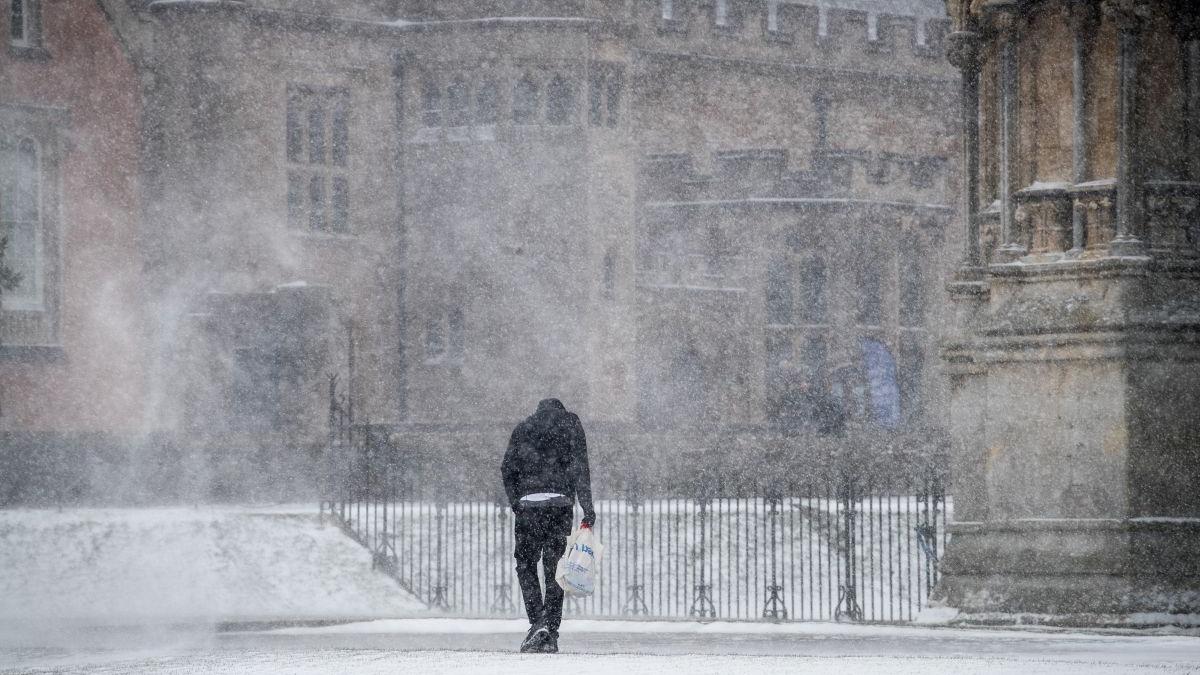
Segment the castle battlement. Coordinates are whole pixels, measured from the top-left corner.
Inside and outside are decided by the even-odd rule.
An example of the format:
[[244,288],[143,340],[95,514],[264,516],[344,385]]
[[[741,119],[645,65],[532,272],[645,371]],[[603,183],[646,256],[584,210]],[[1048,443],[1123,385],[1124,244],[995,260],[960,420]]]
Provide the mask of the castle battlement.
[[740,51],[735,45],[745,46],[749,58],[760,50],[814,61],[839,60],[835,54],[896,56],[909,55],[935,68],[949,68],[942,58],[944,37],[950,32],[950,19],[942,14],[939,3],[920,0],[637,0],[631,3],[615,3],[610,0],[496,0],[478,5],[454,0],[412,0],[395,4],[380,0],[345,5],[297,0],[146,0],[140,7],[178,15],[194,12],[247,11],[271,20],[323,27],[329,22],[350,24],[360,30],[424,32],[543,28],[551,27],[569,30],[614,30],[625,37],[640,33],[642,47],[665,46],[677,41],[714,40],[721,45],[717,52]]
[[889,201],[900,201],[907,195],[912,201],[929,204],[941,198],[949,163],[947,158],[934,155],[911,155],[861,150],[815,149],[806,168],[790,168],[790,152],[783,148],[723,151],[712,154],[712,173],[701,173],[694,157],[688,154],[661,154],[648,156],[642,161],[639,174],[641,199],[646,202],[668,202],[687,203],[736,200],[849,198],[875,200],[886,194]]
[[661,34],[682,34],[705,30],[722,37],[765,41],[778,44],[811,43],[822,47],[893,55],[905,51],[935,61],[942,56],[944,39],[951,29],[949,18],[928,9],[924,12],[902,13],[894,10],[904,3],[871,2],[867,0],[844,0],[827,3],[754,0],[642,0],[654,6],[656,29]]

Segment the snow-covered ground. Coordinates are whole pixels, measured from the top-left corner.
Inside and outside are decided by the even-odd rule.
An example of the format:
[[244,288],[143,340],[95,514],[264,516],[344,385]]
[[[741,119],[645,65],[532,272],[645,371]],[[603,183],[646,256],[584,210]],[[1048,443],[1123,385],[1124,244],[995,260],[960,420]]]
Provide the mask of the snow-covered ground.
[[371,570],[370,554],[331,525],[322,525],[314,507],[224,507],[134,509],[0,510],[0,630],[49,622],[114,625],[153,622],[203,622],[388,617],[403,616],[424,608],[389,578]]
[[488,674],[588,673],[835,673],[1074,674],[1147,672],[1200,674],[1200,640],[1195,631],[1160,631],[1149,635],[819,623],[608,621],[570,619],[564,623],[559,656],[514,653],[527,625],[520,619],[460,619],[431,617],[392,580],[372,570],[368,553],[331,525],[322,525],[313,508],[203,507],[136,510],[0,511],[0,673],[354,673]]
[[352,673],[359,675],[414,673],[437,675],[474,673],[506,675],[552,673],[632,675],[671,672],[695,674],[807,673],[963,674],[1004,673],[1019,674],[1200,673],[1200,638],[1177,635],[1125,635],[1059,631],[1022,631],[808,623],[802,624],[648,622],[569,620],[563,624],[560,655],[520,655],[515,652],[526,625],[515,620],[414,619],[373,621],[333,626],[213,633],[122,631],[83,634],[72,644],[55,644],[53,640],[0,641],[0,673]]

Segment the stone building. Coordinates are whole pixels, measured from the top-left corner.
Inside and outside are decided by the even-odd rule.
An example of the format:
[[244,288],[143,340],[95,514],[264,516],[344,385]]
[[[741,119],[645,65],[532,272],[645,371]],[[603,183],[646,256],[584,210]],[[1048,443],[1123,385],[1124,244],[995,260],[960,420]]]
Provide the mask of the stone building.
[[155,339],[150,361],[155,423],[201,445],[254,453],[321,447],[329,374],[353,402],[356,422],[390,425],[397,443],[439,457],[469,457],[486,478],[512,424],[546,394],[582,412],[600,454],[634,450],[644,458],[735,446],[754,454],[785,428],[816,436],[811,401],[847,413],[846,433],[832,445],[937,444],[942,423],[933,349],[944,311],[932,299],[949,269],[945,256],[954,180],[955,80],[941,56],[949,21],[936,0],[759,0],[498,0],[485,2],[262,0],[101,0],[138,66],[144,115],[142,219]]
[[71,490],[76,478],[69,474],[51,486],[40,467],[58,463],[73,475],[89,464],[107,461],[105,450],[117,450],[95,435],[136,436],[143,428],[142,407],[147,396],[142,271],[137,229],[140,113],[137,74],[128,52],[95,0],[13,0],[0,14],[4,47],[0,51],[0,235],[9,238],[3,264],[21,276],[16,288],[0,292],[0,503],[44,497],[47,491]]
[[1197,272],[1200,114],[1200,22],[1192,3],[1159,0],[1008,2],[948,2],[956,31],[948,37],[949,57],[962,74],[964,254],[950,290],[956,309],[955,335],[944,350],[951,372],[950,420],[957,459],[955,517],[941,591],[948,603],[973,615],[1026,614],[1076,621],[1171,621],[1200,608],[1200,501],[1196,487],[1200,474],[1200,382],[1196,346],[1200,301]]

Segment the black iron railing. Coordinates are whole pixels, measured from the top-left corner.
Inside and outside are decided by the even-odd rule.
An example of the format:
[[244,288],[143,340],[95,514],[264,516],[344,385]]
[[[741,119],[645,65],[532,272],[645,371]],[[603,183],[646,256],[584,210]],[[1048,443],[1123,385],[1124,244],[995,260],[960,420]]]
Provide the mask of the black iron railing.
[[[719,468],[709,472],[715,479],[692,481],[677,494],[644,494],[632,483],[597,500],[596,534],[607,547],[595,595],[566,603],[568,615],[718,619],[909,621],[921,610],[938,578],[938,560],[945,545],[950,502],[945,493],[944,460],[919,455],[877,457],[874,461],[862,457],[832,459],[806,472],[735,490],[722,487]],[[410,468],[406,452],[392,443],[387,428],[354,425],[347,415],[331,435],[329,498],[322,506],[350,535],[372,551],[376,565],[437,611],[458,615],[518,615],[521,594],[513,570],[512,516],[506,503],[432,498],[422,488],[429,477]]]

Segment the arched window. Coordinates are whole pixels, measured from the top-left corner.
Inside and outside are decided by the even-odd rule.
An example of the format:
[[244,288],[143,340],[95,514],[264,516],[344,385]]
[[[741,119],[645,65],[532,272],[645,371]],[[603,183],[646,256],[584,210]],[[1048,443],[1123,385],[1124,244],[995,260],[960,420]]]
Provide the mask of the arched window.
[[18,277],[15,288],[0,291],[0,299],[7,308],[37,308],[41,306],[43,269],[40,209],[40,164],[37,142],[28,138],[0,138],[0,235],[9,239],[2,264]]
[[495,125],[498,120],[499,88],[496,79],[488,77],[484,79],[479,85],[476,92],[476,122],[481,125]]
[[449,126],[467,126],[470,122],[470,94],[469,85],[463,77],[457,75],[447,88],[447,118]]
[[923,251],[919,235],[909,232],[902,240],[899,261],[899,315],[901,326],[918,327],[924,324],[925,315],[924,294],[924,280],[923,273],[925,261],[922,259]]
[[876,326],[881,325],[883,317],[882,304],[882,295],[883,291],[882,282],[881,255],[868,251],[861,254],[856,258],[858,291],[857,295],[857,324],[864,326]]
[[900,344],[899,383],[901,402],[901,409],[906,420],[914,421],[922,414],[923,404],[922,380],[925,368],[925,350],[921,333],[909,333],[902,336]]
[[28,0],[11,0],[10,11],[10,40],[13,45],[18,46],[25,46],[29,44],[29,29],[30,9]]
[[720,27],[725,27],[729,25],[729,13],[728,0],[715,0],[715,10],[714,14],[715,24]]
[[561,75],[557,74],[552,78],[547,90],[546,116],[548,123],[556,125],[564,125],[569,124],[574,120],[576,103],[574,90],[570,83]]
[[536,123],[539,109],[539,87],[531,75],[525,73],[516,84],[514,88],[512,108],[513,121],[518,124],[529,124]]
[[616,270],[617,254],[615,248],[609,248],[605,256],[603,266],[603,279],[604,297],[611,300],[614,296],[616,287]]
[[422,121],[425,127],[435,127],[441,125],[441,92],[437,81],[432,75],[428,75],[423,78],[421,86],[422,116]]
[[800,322],[808,324],[819,324],[824,322],[826,310],[826,266],[822,257],[812,257],[804,264],[801,280],[802,287],[801,291]]
[[588,96],[589,124],[593,126],[605,126],[614,127],[618,125],[622,82],[622,69],[614,64],[597,62],[590,65]]
[[793,272],[791,259],[780,257],[770,261],[767,272],[766,293],[766,304],[767,320],[768,324],[789,325],[793,320]]

